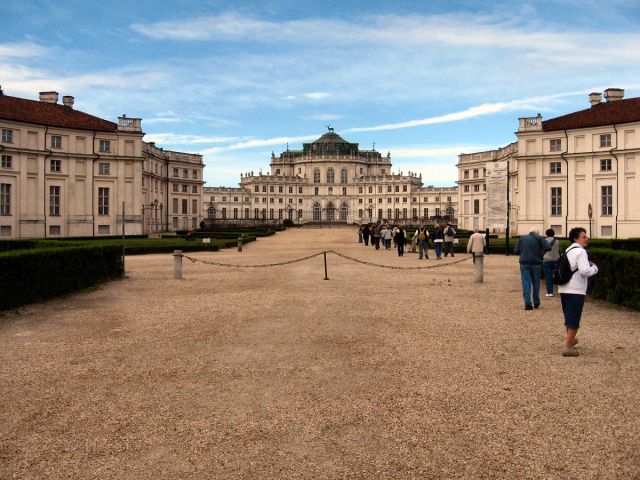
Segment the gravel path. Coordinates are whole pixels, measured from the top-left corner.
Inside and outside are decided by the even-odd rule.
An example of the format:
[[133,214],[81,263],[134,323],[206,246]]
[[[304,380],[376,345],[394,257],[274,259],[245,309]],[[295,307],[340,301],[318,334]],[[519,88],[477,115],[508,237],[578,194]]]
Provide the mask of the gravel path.
[[[224,268],[184,261],[184,280],[173,280],[173,257],[165,255],[127,257],[127,279],[103,285],[98,289],[0,314],[0,479],[253,479],[502,478],[623,479],[640,478],[640,313],[588,300],[583,317],[578,358],[561,357],[563,330],[559,298],[544,298],[540,310],[523,311],[516,258],[493,255],[486,259],[485,284],[474,284],[471,261],[429,270],[403,271],[374,268],[328,254],[329,281],[324,281],[322,256],[296,264],[263,269]],[[330,249],[361,259],[396,266],[433,265],[451,260],[418,262],[415,253],[399,258],[394,251],[375,251],[357,243],[353,228],[290,230],[245,246],[243,254],[233,250],[192,255],[205,260],[248,264],[276,262]]]

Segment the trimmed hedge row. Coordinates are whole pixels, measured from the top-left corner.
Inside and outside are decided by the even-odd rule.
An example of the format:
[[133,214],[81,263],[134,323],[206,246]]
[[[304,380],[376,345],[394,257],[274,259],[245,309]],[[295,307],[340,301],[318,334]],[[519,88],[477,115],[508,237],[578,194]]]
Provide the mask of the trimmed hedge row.
[[121,249],[115,246],[66,246],[54,248],[37,248],[2,253],[0,257],[0,310],[21,305],[83,289],[104,281],[121,277],[123,273]]
[[611,303],[622,305],[640,311],[640,253],[622,250],[589,248],[589,257],[598,267],[598,274],[590,279],[589,292],[593,297],[605,300]]

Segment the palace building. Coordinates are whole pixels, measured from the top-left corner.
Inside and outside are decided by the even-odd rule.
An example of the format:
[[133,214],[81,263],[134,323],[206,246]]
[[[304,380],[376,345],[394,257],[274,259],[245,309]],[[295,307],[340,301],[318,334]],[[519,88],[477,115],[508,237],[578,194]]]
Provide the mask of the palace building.
[[640,236],[640,177],[637,172],[640,159],[640,98],[624,99],[624,89],[610,88],[604,91],[605,103],[600,93],[589,94],[590,108],[544,121],[541,115],[519,119],[517,141],[498,150],[460,155],[458,164],[462,226],[468,228],[476,226],[498,232],[505,232],[508,217],[512,234],[526,234],[531,228],[538,228],[541,232],[552,227],[558,236],[566,236],[572,227],[581,226],[590,229],[592,237],[602,238],[627,238]]
[[312,222],[359,223],[382,221],[407,223],[454,220],[458,205],[457,187],[436,188],[423,186],[421,176],[414,173],[393,172],[390,153],[384,156],[376,150],[361,150],[358,144],[347,142],[331,129],[314,142],[304,144],[301,150],[286,150],[278,156],[272,153],[270,169],[266,174],[249,172],[240,175],[239,188],[215,187],[204,187],[203,201],[207,211],[208,222],[218,223],[265,222],[279,223],[286,219],[301,224]]

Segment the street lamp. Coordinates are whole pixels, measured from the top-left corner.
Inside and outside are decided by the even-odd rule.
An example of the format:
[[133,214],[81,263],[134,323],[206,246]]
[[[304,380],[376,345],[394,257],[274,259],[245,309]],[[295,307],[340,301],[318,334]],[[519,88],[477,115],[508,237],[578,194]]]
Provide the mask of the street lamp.
[[[160,209],[162,209],[162,204],[159,204],[157,199],[154,199],[154,201],[148,205],[142,204],[141,209],[142,207],[142,218],[143,226],[144,228],[145,213],[145,209],[149,210],[150,209],[155,211],[155,221],[153,222],[157,230],[158,220],[158,205],[160,205]],[[152,230],[151,226],[152,224],[152,219],[150,215],[148,220],[149,229]]]

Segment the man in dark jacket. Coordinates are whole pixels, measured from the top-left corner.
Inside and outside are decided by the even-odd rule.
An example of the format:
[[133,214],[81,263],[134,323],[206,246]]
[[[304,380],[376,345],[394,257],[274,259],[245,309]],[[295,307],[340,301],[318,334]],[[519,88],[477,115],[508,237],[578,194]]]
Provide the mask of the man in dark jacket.
[[[519,259],[524,301],[525,303],[525,310],[531,310],[540,306],[540,296],[539,298],[541,268],[543,260],[544,253],[551,250],[551,246],[544,238],[540,236],[538,230],[533,227],[528,235],[521,235],[513,252],[519,255]],[[531,297],[533,292],[533,306]]]

